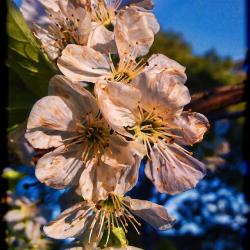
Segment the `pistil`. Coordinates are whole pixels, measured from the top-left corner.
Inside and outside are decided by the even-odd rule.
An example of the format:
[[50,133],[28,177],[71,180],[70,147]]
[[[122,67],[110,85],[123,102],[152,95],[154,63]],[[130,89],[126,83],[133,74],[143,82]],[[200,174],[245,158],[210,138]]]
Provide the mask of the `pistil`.
[[169,127],[167,119],[163,119],[156,111],[156,108],[152,108],[151,112],[146,111],[139,105],[138,107],[139,111],[139,115],[138,119],[136,123],[133,127],[128,127],[127,130],[133,134],[135,138],[139,139],[143,143],[147,153],[147,155],[150,159],[149,152],[153,152],[152,147],[158,143],[164,141],[164,143],[173,143],[175,138],[178,138],[178,136],[171,133],[170,127]]
[[63,140],[64,145],[68,148],[76,144],[82,144],[82,149],[81,160],[86,164],[91,158],[95,157],[100,158],[109,145],[110,129],[103,119],[100,113],[97,117],[93,117],[93,113],[88,113],[83,121],[78,121],[77,126],[77,135]]
[[97,236],[98,240],[100,237],[100,233],[103,229],[107,230],[107,237],[105,243],[105,247],[107,246],[110,236],[112,230],[116,227],[120,228],[121,226],[124,230],[126,234],[127,233],[128,221],[132,225],[138,234],[140,234],[138,228],[136,227],[141,225],[135,218],[131,212],[130,213],[131,208],[124,202],[124,198],[120,197],[115,194],[110,194],[107,200],[98,202],[95,207],[96,213],[96,217],[93,221],[91,225],[91,232],[89,236],[89,243],[90,243],[92,235],[93,229],[93,227],[97,226],[95,221],[99,221],[98,225],[99,229],[99,232]]

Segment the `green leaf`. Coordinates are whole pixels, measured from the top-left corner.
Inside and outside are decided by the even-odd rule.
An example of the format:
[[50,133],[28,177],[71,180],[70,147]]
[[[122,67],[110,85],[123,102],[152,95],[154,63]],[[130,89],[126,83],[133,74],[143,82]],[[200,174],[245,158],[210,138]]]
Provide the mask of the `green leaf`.
[[36,96],[39,97],[45,96],[47,93],[48,83],[51,77],[57,73],[57,68],[47,57],[42,51],[38,45],[33,35],[23,17],[21,13],[10,0],[8,2],[7,28],[8,40],[8,54],[7,65],[17,73],[22,80],[28,90]]
[[33,93],[29,90],[17,74],[11,69],[10,69],[8,73],[9,73],[9,78],[8,76],[9,81],[8,88],[8,105],[7,109],[8,113],[8,132],[10,132],[16,128],[18,124],[19,124],[23,122],[27,118],[32,107],[35,102],[37,101],[38,97]]

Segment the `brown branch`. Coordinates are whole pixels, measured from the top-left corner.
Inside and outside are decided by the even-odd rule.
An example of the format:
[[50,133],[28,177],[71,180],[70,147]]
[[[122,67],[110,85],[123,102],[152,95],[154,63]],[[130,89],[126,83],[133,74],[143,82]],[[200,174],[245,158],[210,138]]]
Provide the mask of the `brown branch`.
[[192,95],[192,99],[190,103],[190,104],[187,105],[185,109],[187,110],[191,109],[193,111],[200,112],[207,115],[218,111],[222,109],[231,105],[240,103],[241,102],[246,101],[245,89],[245,85],[243,82],[242,84],[238,84],[234,85],[218,87],[213,89],[212,90],[199,93]]

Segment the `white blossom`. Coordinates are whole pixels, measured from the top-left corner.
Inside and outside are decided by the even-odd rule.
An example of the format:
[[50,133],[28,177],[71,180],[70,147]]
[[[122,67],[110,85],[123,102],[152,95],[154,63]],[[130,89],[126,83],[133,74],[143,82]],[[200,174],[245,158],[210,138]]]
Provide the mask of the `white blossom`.
[[[125,171],[126,167],[139,165],[140,159],[132,153],[133,147],[119,135],[113,132],[99,111],[94,96],[84,88],[71,82],[62,76],[55,76],[50,83],[50,95],[39,100],[32,109],[27,124],[26,138],[34,148],[45,149],[51,149],[51,151],[38,160],[36,168],[36,175],[39,180],[47,185],[60,189],[69,186],[77,186],[81,175],[90,177],[85,181],[90,186],[86,188],[85,198],[99,199],[105,198],[112,184],[112,178],[108,177],[109,171],[113,170]],[[92,189],[91,186],[99,188]],[[106,175],[100,173],[104,171]]]
[[41,40],[42,46],[52,60],[57,59],[63,49],[69,44],[86,45],[94,48],[104,53],[116,53],[117,49],[114,40],[118,40],[118,52],[123,53],[134,48],[137,52],[138,56],[145,55],[148,51],[154,40],[154,36],[159,30],[159,25],[154,16],[148,9],[151,7],[148,1],[137,1],[137,3],[131,3],[130,6],[121,6],[121,0],[101,0],[103,1],[89,0],[84,1],[76,0],[59,0],[55,1],[47,0],[40,0],[45,7],[50,21],[47,27],[42,27],[35,24],[35,33],[37,38]]
[[183,107],[190,102],[190,98],[189,91],[184,84],[186,79],[185,68],[174,61],[162,55],[153,55],[149,60],[147,65],[139,75],[133,78],[130,82],[118,81],[98,81],[95,88],[99,106],[104,116],[114,130],[143,144],[147,153],[148,159],[145,170],[146,174],[154,183],[159,191],[173,194],[181,192],[194,187],[200,179],[204,177],[206,171],[205,165],[191,156],[189,152],[182,147],[182,145],[192,145],[202,140],[204,133],[208,130],[209,124],[205,116],[199,113],[183,111]]

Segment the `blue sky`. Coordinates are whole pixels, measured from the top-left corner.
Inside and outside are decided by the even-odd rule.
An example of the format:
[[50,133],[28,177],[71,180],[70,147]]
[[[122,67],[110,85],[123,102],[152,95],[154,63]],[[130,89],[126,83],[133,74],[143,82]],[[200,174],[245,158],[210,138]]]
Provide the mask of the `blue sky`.
[[245,57],[245,29],[245,0],[153,0],[155,4],[154,12],[160,22],[162,31],[171,29],[178,32],[182,33],[186,41],[190,42],[195,53],[200,54],[211,48],[215,48],[220,55],[224,56],[229,55],[235,59],[240,59]]

